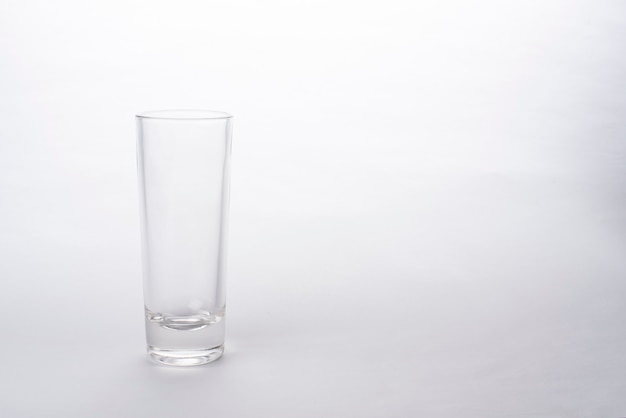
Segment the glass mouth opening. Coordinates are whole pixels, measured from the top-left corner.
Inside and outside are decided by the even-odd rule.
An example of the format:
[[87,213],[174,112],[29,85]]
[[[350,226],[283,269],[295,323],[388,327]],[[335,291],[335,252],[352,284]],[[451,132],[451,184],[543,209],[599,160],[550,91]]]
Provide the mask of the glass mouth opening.
[[225,119],[232,118],[231,114],[225,112],[208,110],[172,109],[174,110],[158,110],[141,112],[136,115],[137,118],[156,119],[179,120],[202,120]]

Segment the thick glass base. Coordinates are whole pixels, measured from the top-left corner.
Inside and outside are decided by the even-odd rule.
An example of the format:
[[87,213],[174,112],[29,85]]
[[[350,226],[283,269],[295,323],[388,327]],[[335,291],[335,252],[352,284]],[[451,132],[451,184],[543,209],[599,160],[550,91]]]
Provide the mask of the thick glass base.
[[177,316],[155,313],[146,308],[146,330],[147,344],[149,357],[158,363],[173,366],[196,366],[206,364],[216,360],[222,356],[224,348],[225,326],[225,320],[223,310],[217,316],[209,313],[200,313],[195,315]]
[[171,366],[197,366],[206,364],[214,361],[222,357],[224,350],[224,346],[220,344],[220,346],[208,349],[194,350],[181,350],[177,349],[171,350],[161,349],[150,346],[148,346],[148,354],[150,358],[160,364]]

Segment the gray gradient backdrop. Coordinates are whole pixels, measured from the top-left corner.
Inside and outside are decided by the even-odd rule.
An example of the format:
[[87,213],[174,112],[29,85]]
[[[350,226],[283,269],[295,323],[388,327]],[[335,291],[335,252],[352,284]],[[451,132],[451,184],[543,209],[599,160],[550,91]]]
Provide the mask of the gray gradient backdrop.
[[[452,417],[615,418],[626,414],[626,3],[603,1],[457,2],[371,1],[26,1],[4,0],[0,5],[0,410],[1,418],[42,417]],[[207,108],[235,114],[230,237],[227,352],[221,361],[197,370],[173,370],[153,365],[145,358],[140,268],[134,113],[158,108]]]

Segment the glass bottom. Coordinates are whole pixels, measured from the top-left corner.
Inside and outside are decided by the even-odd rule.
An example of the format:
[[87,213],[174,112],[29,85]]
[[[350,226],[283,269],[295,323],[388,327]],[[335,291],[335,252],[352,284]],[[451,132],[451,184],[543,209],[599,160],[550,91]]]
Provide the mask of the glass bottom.
[[216,360],[222,356],[224,348],[225,334],[225,318],[222,310],[219,314],[213,314],[206,312],[202,312],[195,315],[175,316],[154,312],[146,309],[146,330],[147,344],[149,357],[158,363],[173,366],[196,366],[206,364]]
[[173,350],[161,349],[155,347],[149,346],[147,350],[150,358],[160,364],[171,366],[197,366],[207,364],[216,360],[222,357],[224,350],[224,344],[216,347],[208,349],[188,350],[181,350],[177,349]]

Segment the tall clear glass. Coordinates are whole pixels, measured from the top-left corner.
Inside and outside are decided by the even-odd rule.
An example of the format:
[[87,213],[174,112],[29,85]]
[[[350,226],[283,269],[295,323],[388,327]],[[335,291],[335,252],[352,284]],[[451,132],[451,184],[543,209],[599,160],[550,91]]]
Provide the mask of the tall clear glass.
[[137,115],[137,147],[146,335],[148,355],[159,363],[180,366],[201,365],[218,359],[223,355],[225,334],[225,294],[227,219],[229,200],[229,173],[232,125],[232,116],[223,112],[196,110],[164,110],[145,112]]

